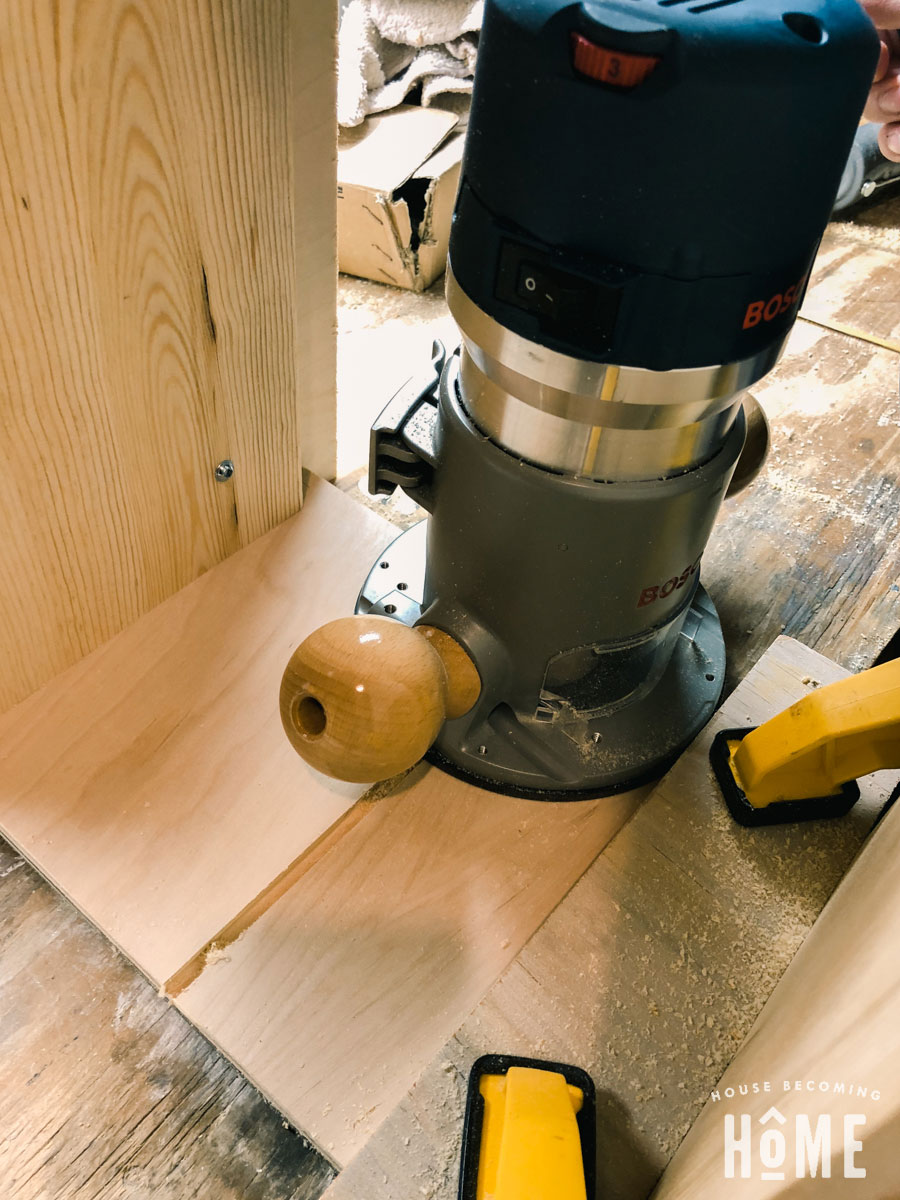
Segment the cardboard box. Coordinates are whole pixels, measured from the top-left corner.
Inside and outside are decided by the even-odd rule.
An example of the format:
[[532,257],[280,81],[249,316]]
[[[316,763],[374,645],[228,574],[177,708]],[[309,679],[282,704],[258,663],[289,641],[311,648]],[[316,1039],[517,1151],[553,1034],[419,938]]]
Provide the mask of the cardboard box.
[[343,272],[417,291],[427,288],[445,269],[451,217],[459,180],[463,133],[453,133],[458,121],[457,115],[439,109],[402,106],[387,113],[369,117],[359,128],[342,132],[338,153],[338,268]]

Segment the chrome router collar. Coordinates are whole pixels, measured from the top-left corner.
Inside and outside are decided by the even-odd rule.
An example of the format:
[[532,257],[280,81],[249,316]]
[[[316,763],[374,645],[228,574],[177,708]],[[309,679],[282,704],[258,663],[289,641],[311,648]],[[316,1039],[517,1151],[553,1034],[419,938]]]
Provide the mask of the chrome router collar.
[[[619,406],[614,417],[657,418],[651,426],[626,427],[624,422],[599,424],[563,418],[527,403],[500,387],[482,373],[463,346],[458,369],[461,402],[473,423],[489,438],[510,453],[545,469],[602,481],[643,480],[680,474],[712,458],[720,449],[736,417],[741,399],[733,397],[720,411],[697,422],[682,424],[685,406]],[[617,406],[593,404],[594,411]]]
[[[564,419],[625,428],[649,428],[682,425],[706,419],[732,405],[736,394],[758,381],[778,362],[787,337],[749,358],[732,363],[664,371],[605,364],[576,358],[544,347],[509,330],[482,311],[460,287],[448,263],[446,291],[449,308],[460,329],[470,357],[487,378],[525,403]],[[635,413],[637,406],[647,406],[656,412]],[[681,409],[665,418],[661,408]]]

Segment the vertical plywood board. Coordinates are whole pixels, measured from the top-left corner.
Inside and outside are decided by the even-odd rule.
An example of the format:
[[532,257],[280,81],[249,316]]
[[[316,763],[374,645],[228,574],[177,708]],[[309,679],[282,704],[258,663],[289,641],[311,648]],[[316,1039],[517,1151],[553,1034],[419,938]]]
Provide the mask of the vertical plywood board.
[[337,471],[336,343],[337,273],[336,194],[337,184],[337,128],[336,103],[337,7],[333,0],[287,0],[290,6],[292,92],[294,212],[294,243],[296,270],[295,302],[297,318],[298,401],[304,465],[324,479],[334,480]]
[[327,1193],[328,1200],[390,1200],[417,1193],[435,1200],[455,1200],[467,1074],[475,1057],[500,1051],[575,1063],[591,1073],[598,1093],[598,1195],[605,1200],[644,1200],[842,877],[899,776],[885,771],[862,782],[862,798],[850,815],[839,821],[747,830],[732,822],[708,766],[709,742],[718,728],[759,723],[814,687],[846,674],[832,663],[791,639],[778,639],[703,732],[553,912]]
[[[328,72],[332,5],[250,0],[109,0],[78,0],[60,5],[12,0],[0,13],[0,508],[6,515],[0,561],[0,709],[9,707],[230,553],[295,512],[301,501],[300,428],[303,409],[333,409],[333,296],[315,294],[333,272],[333,169],[324,135],[334,98],[328,86],[300,91],[306,115],[294,112],[295,91],[304,71]],[[293,172],[294,130],[301,121],[308,132],[303,171]],[[236,474],[217,484],[213,469],[230,457]],[[295,188],[300,189],[296,220],[304,248],[295,255]]]
[[320,623],[351,611],[361,581],[394,532],[391,526],[320,480],[312,485],[303,511],[206,574],[0,718],[0,831],[156,983],[163,985],[247,909],[266,901],[315,842],[352,807],[364,788],[320,777],[295,754],[283,734],[278,715],[278,688],[284,664],[300,640]]

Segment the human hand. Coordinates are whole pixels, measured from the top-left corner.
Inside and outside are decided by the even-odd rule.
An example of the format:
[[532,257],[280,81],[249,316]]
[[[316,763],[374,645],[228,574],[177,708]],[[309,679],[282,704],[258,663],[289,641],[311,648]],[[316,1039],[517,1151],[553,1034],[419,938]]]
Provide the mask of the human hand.
[[879,136],[879,145],[883,154],[892,161],[900,162],[900,0],[860,0],[861,4],[877,28],[881,42],[881,53],[875,77],[864,113],[867,119],[882,124]]

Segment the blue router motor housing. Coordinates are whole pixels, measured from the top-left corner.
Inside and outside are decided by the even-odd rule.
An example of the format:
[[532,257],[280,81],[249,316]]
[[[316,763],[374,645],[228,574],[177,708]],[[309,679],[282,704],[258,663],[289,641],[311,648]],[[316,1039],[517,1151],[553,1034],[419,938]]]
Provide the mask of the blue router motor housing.
[[877,61],[879,39],[857,0],[612,0],[571,4],[553,0],[488,0],[450,251],[451,268],[460,287],[478,307],[508,329],[555,350],[597,361],[665,370],[744,360],[783,338],[796,315],[819,239],[828,218]]

